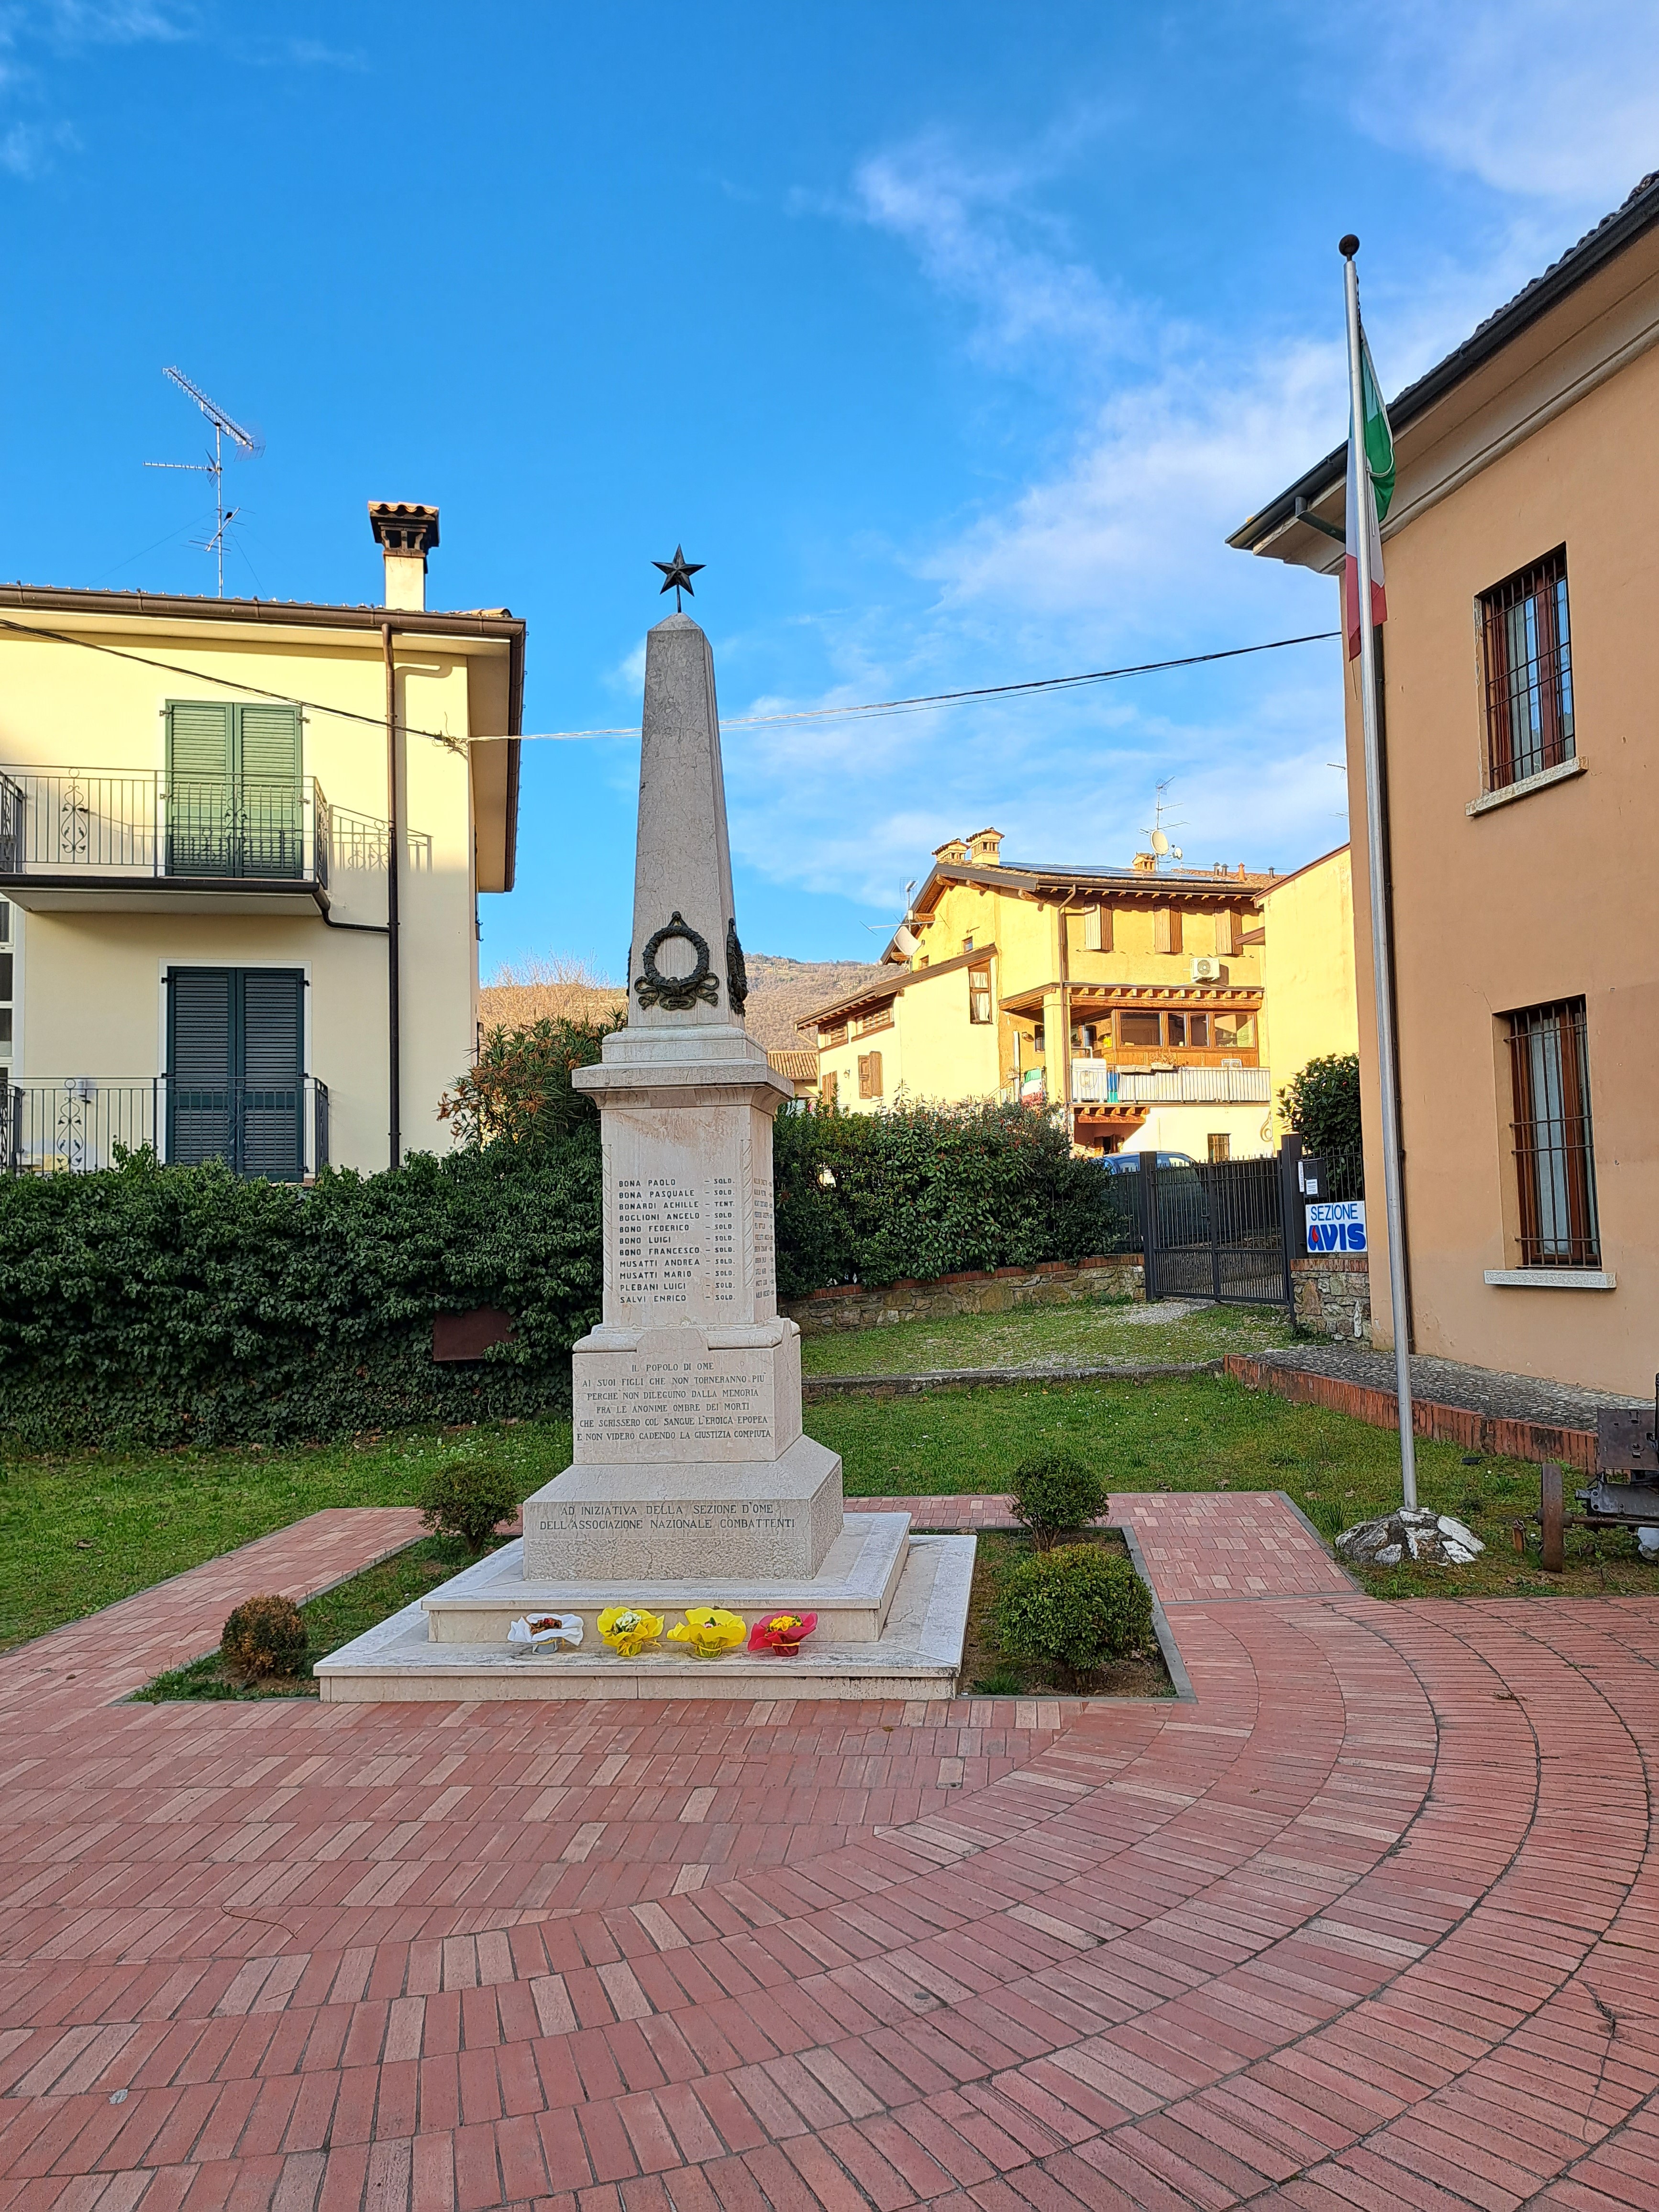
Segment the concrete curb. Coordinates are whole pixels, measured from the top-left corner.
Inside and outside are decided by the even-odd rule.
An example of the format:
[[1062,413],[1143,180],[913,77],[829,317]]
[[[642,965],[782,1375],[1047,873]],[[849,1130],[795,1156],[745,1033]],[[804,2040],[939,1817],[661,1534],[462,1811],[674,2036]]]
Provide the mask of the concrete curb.
[[980,1370],[932,1370],[913,1375],[884,1374],[810,1375],[803,1378],[803,1402],[820,1402],[846,1396],[913,1395],[946,1389],[1099,1380],[1147,1382],[1223,1372],[1224,1361],[1218,1358],[1203,1362],[1146,1365],[1107,1365],[1056,1368],[1031,1366]]

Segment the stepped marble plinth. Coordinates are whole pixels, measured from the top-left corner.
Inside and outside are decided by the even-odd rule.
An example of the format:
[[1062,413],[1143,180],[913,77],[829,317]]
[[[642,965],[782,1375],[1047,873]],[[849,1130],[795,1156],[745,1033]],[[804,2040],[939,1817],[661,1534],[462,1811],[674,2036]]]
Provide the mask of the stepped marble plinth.
[[434,1641],[428,1608],[454,1593],[455,1583],[417,1601],[318,1664],[314,1669],[325,1702],[547,1700],[566,1698],[948,1698],[956,1693],[974,1561],[972,1536],[910,1536],[881,1634],[873,1640],[830,1641],[828,1623],[793,1657],[738,1651],[704,1662],[665,1643],[657,1651],[628,1661],[586,1640],[579,1650],[526,1656],[504,1641]]

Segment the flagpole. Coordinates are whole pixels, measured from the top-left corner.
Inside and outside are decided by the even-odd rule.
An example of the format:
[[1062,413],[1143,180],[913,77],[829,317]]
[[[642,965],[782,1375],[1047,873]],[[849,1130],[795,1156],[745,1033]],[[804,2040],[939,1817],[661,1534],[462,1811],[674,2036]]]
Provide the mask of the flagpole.
[[1371,577],[1371,509],[1374,498],[1364,443],[1365,416],[1358,280],[1354,258],[1360,241],[1350,234],[1340,242],[1344,258],[1354,482],[1361,512],[1350,521],[1357,552],[1362,711],[1372,957],[1382,1130],[1382,1165],[1403,1503],[1407,1509],[1417,1505],[1413,1412],[1407,1334],[1403,1212],[1389,917],[1385,881],[1382,788]]

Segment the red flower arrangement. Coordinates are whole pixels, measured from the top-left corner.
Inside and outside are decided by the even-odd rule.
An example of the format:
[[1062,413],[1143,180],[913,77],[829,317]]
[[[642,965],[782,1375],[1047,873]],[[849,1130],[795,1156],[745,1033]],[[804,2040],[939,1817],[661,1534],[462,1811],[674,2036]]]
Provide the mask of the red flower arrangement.
[[785,1656],[797,1656],[803,1640],[815,1632],[818,1620],[815,1613],[801,1616],[781,1613],[757,1620],[750,1629],[747,1648],[752,1652],[771,1650]]

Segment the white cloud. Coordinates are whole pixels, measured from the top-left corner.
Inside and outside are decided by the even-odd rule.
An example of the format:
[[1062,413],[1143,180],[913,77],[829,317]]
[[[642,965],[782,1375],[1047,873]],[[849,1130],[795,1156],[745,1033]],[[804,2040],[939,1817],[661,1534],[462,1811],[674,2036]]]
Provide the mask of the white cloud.
[[962,158],[941,134],[930,133],[865,160],[854,173],[852,211],[860,219],[903,240],[915,252],[927,277],[940,292],[972,307],[978,320],[972,343],[975,352],[1003,361],[1032,362],[1048,344],[1082,345],[1097,356],[1129,348],[1139,340],[1136,317],[1085,263],[1066,254],[1064,233],[1033,204],[1033,189],[1052,173],[1077,134],[1024,161],[975,165]]
[[0,131],[0,170],[24,180],[33,179],[48,167],[55,153],[74,149],[79,143],[77,134],[70,125],[42,125],[16,123]]
[[1554,199],[1607,211],[1659,162],[1659,21],[1649,0],[1396,0],[1393,8],[1365,13],[1364,58],[1346,37],[1360,85],[1352,106],[1355,124],[1387,143],[1413,149],[1520,199]]

